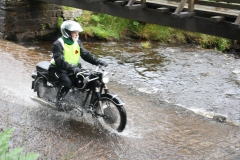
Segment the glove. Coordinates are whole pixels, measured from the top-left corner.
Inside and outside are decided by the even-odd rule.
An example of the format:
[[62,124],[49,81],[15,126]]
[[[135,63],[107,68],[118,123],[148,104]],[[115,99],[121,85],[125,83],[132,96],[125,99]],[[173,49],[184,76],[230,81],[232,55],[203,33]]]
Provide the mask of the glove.
[[108,63],[104,61],[99,61],[99,64],[105,67],[109,66],[108,65]]
[[76,66],[73,70],[73,73],[76,74],[83,71],[84,70],[77,67]]
[[81,63],[78,63],[77,67],[79,68],[83,68],[82,67]]

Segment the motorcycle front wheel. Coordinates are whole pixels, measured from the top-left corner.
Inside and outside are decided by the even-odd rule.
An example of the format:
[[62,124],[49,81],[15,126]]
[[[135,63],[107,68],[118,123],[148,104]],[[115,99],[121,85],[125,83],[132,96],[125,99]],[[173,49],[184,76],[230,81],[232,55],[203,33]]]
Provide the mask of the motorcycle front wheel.
[[119,103],[116,99],[112,99],[105,95],[102,95],[101,102],[102,102],[103,110],[104,113],[102,113],[101,109],[98,102],[95,103],[96,111],[98,115],[104,115],[102,116],[97,116],[97,119],[101,126],[111,131],[111,130],[121,132],[123,131],[126,125],[127,118],[126,113],[126,112],[123,105],[119,105]]

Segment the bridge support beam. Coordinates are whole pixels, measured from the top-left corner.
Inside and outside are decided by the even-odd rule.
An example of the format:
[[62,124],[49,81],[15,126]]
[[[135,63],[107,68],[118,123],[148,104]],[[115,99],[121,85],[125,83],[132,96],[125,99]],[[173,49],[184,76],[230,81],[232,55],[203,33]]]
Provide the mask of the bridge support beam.
[[235,22],[235,24],[239,24],[240,26],[240,12]]
[[225,20],[225,17],[221,16],[213,16],[209,18],[212,20],[210,21],[217,22],[221,22]]
[[104,2],[106,0],[87,0],[87,2],[91,3],[96,2]]
[[[174,17],[178,17],[182,18],[187,17],[191,17],[195,15],[194,10],[194,0],[181,0],[181,1],[173,14]],[[182,11],[184,7],[187,2],[188,2],[188,12],[182,12]]]
[[131,10],[134,9],[139,9],[147,7],[146,6],[146,0],[141,0],[141,4],[135,4],[133,3],[137,0],[129,0],[128,4],[124,7]]
[[238,17],[237,17],[235,22],[233,23],[237,25],[238,25],[238,29],[240,29],[240,13],[239,13]]

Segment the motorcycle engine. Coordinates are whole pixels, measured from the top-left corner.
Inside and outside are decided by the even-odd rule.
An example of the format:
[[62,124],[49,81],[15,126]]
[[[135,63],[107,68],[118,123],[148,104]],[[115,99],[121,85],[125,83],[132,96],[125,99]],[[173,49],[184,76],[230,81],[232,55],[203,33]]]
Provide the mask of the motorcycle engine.
[[80,74],[80,76],[79,74],[75,81],[75,87],[78,89],[85,89],[86,88],[86,84],[84,82],[85,77],[84,76]]

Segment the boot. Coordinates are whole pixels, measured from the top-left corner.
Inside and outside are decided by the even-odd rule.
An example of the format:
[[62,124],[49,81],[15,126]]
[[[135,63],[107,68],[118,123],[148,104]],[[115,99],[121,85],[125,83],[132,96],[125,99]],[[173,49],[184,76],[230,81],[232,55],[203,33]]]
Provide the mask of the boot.
[[67,87],[62,86],[59,90],[57,95],[55,103],[56,109],[56,110],[60,111],[64,110],[63,106],[62,105],[62,100],[67,93],[69,89],[65,88]]
[[62,111],[63,109],[62,105],[60,100],[57,99],[55,102],[55,107],[57,108],[54,108],[58,111]]

